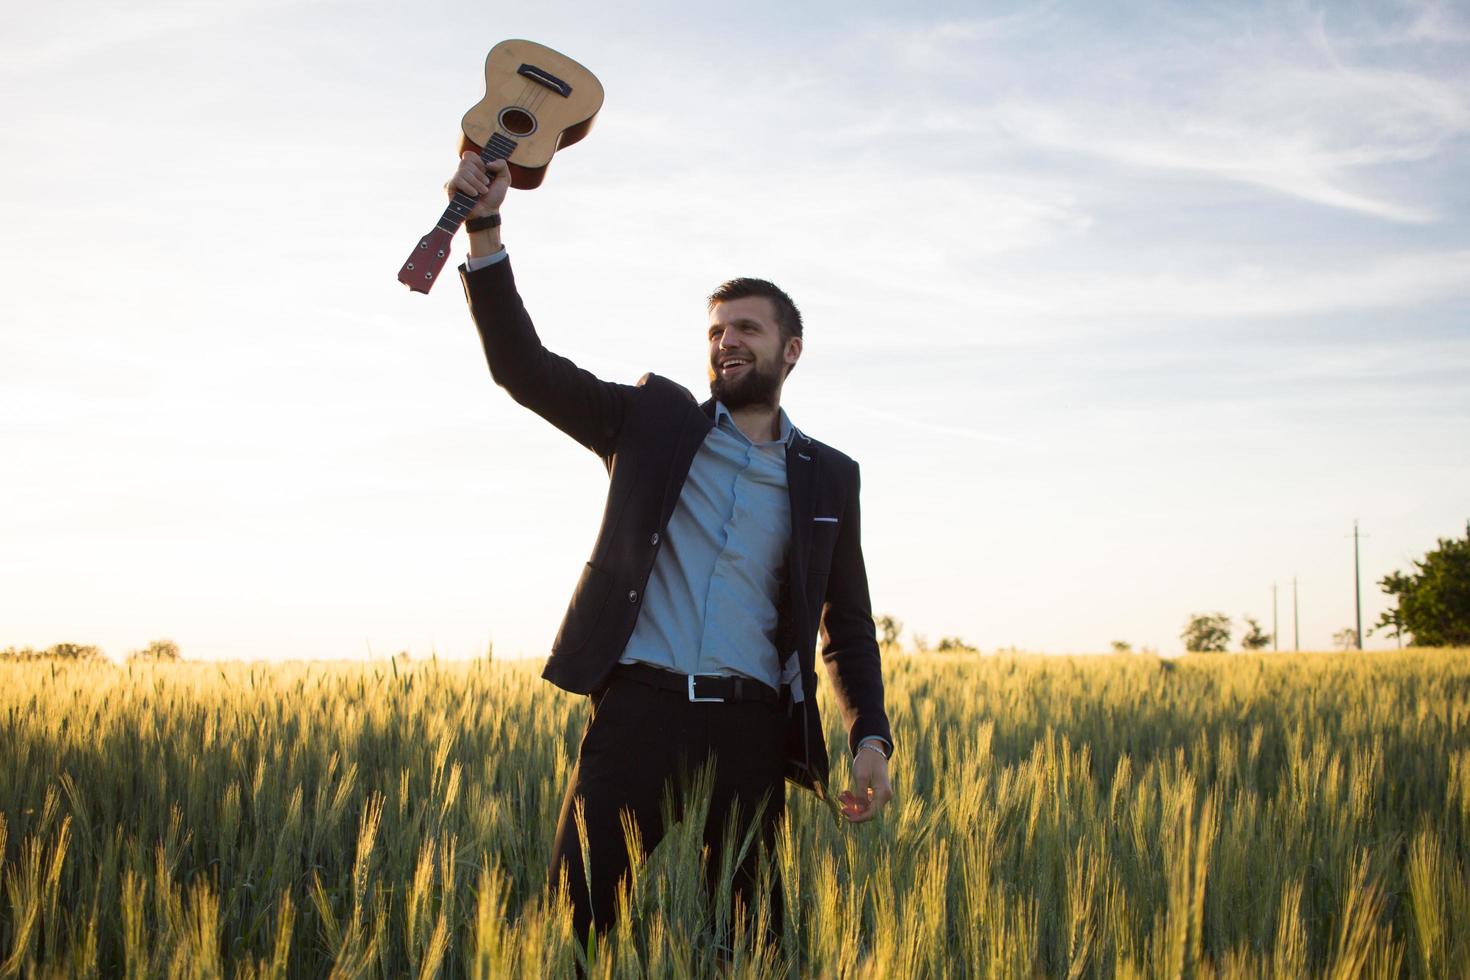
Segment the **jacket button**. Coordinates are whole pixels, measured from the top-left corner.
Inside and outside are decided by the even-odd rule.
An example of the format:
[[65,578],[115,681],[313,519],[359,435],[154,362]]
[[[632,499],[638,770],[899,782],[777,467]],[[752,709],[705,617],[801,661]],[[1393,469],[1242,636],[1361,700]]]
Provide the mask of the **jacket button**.
[[654,532],[651,536],[650,543],[653,546],[657,546],[660,540],[660,536],[658,532]]
[[630,590],[628,593],[628,601],[631,603],[636,603],[638,599],[638,594],[637,590]]

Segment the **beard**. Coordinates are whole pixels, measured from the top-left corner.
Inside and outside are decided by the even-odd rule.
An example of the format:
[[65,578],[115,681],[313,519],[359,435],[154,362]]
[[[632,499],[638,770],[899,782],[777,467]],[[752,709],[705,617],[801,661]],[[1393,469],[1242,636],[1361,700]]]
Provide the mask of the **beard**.
[[721,375],[717,368],[710,382],[710,391],[712,396],[730,410],[754,406],[776,407],[783,377],[781,363],[766,365],[753,358],[749,369],[737,378],[727,378]]

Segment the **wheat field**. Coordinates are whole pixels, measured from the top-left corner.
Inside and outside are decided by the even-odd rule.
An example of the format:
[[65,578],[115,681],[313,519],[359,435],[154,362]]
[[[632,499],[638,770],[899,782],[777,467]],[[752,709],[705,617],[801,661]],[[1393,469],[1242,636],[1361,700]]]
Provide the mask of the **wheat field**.
[[880,822],[849,828],[810,794],[790,790],[789,816],[766,872],[784,881],[785,921],[766,927],[703,886],[698,826],[679,826],[636,870],[618,931],[593,946],[572,933],[568,908],[544,880],[551,836],[587,704],[544,683],[527,663],[0,663],[0,851],[3,855],[0,978],[64,976],[297,977],[692,977],[1105,977],[1470,976],[1470,651],[1412,651],[1396,654],[1063,657],[889,656],[884,667],[898,752],[892,767],[896,798]]

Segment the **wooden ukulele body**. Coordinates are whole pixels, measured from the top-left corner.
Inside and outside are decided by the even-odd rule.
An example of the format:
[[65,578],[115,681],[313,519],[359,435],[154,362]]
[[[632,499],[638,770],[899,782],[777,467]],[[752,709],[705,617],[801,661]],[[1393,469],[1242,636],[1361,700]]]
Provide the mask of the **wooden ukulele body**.
[[[554,152],[583,139],[590,130],[604,99],[603,86],[589,70],[565,55],[534,42],[516,39],[500,42],[488,54],[485,67],[486,96],[463,116],[460,152],[468,148],[480,153],[497,131],[517,142],[516,150],[507,160],[515,189],[531,189],[540,185]],[[566,96],[537,76],[547,76],[566,85],[571,91]]]
[[[471,148],[487,164],[499,158],[507,161],[513,187],[520,189],[539,187],[554,152],[585,137],[603,101],[603,87],[591,72],[568,57],[535,42],[516,39],[498,43],[486,57],[486,96],[463,116],[460,152]],[[423,236],[398,273],[398,280],[415,292],[428,293],[447,260],[453,236],[475,206],[475,199],[457,191],[432,231]]]

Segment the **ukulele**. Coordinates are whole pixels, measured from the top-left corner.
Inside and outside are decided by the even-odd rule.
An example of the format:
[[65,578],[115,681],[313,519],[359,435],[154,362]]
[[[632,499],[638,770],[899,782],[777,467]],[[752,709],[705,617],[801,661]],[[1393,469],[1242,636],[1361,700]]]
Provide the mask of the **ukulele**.
[[[505,40],[494,46],[487,55],[485,97],[463,116],[460,153],[473,149],[486,164],[499,158],[507,161],[512,187],[525,190],[540,186],[553,153],[584,138],[603,102],[603,88],[595,76],[582,65],[547,47],[527,40]],[[451,240],[476,203],[474,198],[457,191],[432,231],[422,237],[398,273],[398,280],[414,291],[427,294],[447,261]]]

